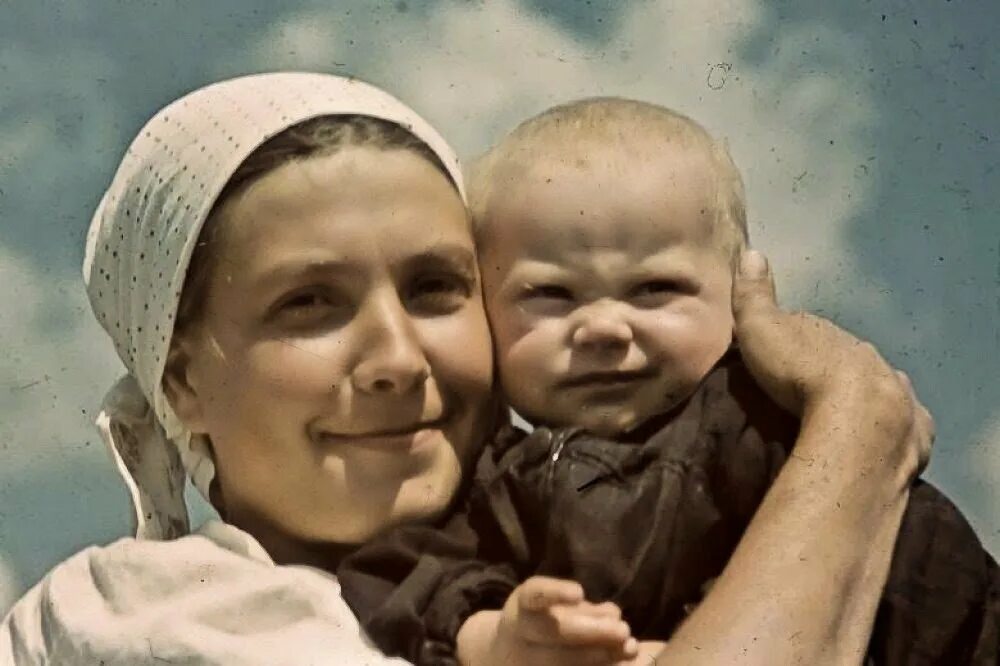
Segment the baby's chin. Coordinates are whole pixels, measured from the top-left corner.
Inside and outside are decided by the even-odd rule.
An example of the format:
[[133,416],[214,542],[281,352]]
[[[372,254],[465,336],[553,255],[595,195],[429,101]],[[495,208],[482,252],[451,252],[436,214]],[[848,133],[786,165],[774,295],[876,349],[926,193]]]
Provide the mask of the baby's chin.
[[623,435],[639,426],[655,414],[645,415],[637,410],[626,406],[611,407],[587,405],[569,407],[563,406],[535,411],[523,408],[514,410],[534,426],[559,427],[571,427],[582,428],[600,437],[613,438]]
[[567,402],[557,405],[550,405],[542,409],[514,409],[532,424],[553,427],[577,427],[582,428],[600,437],[612,439],[621,437],[641,427],[651,420],[664,415],[671,411],[689,397],[692,387],[670,387],[665,394],[652,399],[648,396],[615,404],[598,404],[594,402]]

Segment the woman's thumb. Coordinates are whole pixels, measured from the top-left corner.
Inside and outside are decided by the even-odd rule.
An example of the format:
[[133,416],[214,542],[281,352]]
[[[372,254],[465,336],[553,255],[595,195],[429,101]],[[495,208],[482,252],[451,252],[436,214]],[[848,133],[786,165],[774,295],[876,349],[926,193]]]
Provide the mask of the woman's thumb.
[[733,312],[737,319],[755,309],[770,310],[777,307],[773,277],[769,269],[768,261],[763,254],[755,250],[744,250],[740,256],[736,278],[733,287]]

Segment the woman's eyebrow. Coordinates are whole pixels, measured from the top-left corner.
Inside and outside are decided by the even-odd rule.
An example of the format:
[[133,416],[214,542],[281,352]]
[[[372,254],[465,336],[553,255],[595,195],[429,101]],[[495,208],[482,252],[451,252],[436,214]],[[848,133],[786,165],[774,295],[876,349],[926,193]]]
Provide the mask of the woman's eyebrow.
[[404,266],[411,269],[417,267],[427,265],[452,268],[473,276],[476,271],[476,258],[471,249],[463,245],[450,243],[442,243],[429,247],[406,258],[403,262]]
[[338,259],[302,260],[297,259],[278,263],[262,271],[254,280],[254,284],[260,287],[265,287],[272,284],[285,281],[301,275],[317,274],[321,273],[327,275],[350,275],[359,273],[360,269],[356,264]]
[[[322,259],[294,259],[276,263],[262,270],[252,281],[256,287],[262,288],[296,278],[303,275],[356,276],[364,272],[363,263],[336,258]],[[436,245],[405,257],[401,263],[404,268],[411,270],[415,268],[427,265],[458,270],[469,275],[474,275],[476,263],[475,256],[471,249],[462,245],[449,243]]]

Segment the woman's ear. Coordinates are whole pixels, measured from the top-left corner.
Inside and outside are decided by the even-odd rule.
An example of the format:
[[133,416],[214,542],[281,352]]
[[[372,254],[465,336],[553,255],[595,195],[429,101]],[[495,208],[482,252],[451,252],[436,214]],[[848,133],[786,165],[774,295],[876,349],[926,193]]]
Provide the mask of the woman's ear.
[[196,434],[207,434],[204,424],[204,418],[202,406],[202,398],[192,380],[192,354],[194,342],[186,336],[175,336],[168,353],[162,381],[163,390],[173,411],[189,431]]

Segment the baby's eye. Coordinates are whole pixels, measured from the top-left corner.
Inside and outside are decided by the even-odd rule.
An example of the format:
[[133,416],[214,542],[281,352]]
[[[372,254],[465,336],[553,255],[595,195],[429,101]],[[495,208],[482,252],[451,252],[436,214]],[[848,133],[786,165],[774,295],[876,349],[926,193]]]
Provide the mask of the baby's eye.
[[535,284],[525,286],[522,290],[519,298],[521,310],[534,316],[549,317],[562,317],[574,308],[574,293],[568,288],[554,284]]
[[630,293],[630,298],[642,305],[653,307],[660,305],[677,295],[685,291],[684,286],[676,280],[661,279],[659,280],[650,280],[639,284],[632,289]]
[[573,296],[570,290],[562,286],[541,284],[542,285],[531,285],[526,287],[524,291],[524,298],[531,299],[572,300]]
[[418,313],[432,315],[447,314],[460,308],[473,292],[473,285],[469,279],[461,275],[443,274],[433,274],[417,277],[410,286],[406,298],[411,307]]
[[640,284],[633,289],[633,294],[638,295],[672,293],[679,290],[679,286],[677,282],[672,280],[652,280]]

